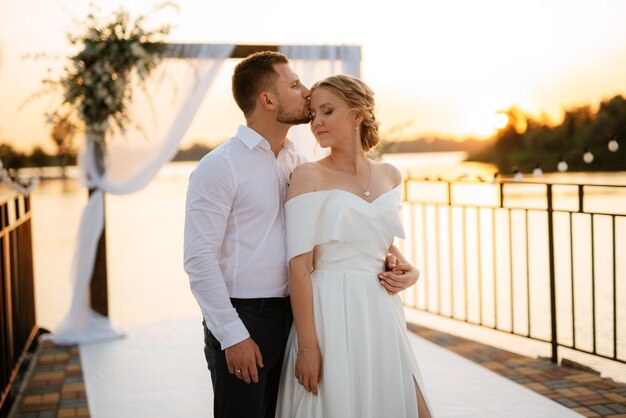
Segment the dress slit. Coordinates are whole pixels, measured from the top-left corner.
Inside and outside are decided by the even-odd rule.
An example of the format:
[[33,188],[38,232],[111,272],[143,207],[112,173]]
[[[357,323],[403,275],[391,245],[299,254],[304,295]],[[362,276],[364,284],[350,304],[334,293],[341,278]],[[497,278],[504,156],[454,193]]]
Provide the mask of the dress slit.
[[417,382],[415,375],[412,375],[415,389],[416,403],[417,401],[418,418],[433,418],[430,412],[427,404],[421,392],[421,390]]

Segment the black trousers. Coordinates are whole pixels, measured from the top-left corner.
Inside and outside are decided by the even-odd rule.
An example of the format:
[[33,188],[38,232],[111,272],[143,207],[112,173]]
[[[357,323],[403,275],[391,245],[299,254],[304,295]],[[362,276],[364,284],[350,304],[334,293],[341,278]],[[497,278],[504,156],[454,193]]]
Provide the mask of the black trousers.
[[264,367],[259,369],[259,382],[248,384],[229,373],[224,353],[219,342],[203,323],[204,327],[205,355],[212,380],[214,395],[214,418],[274,418],[281,370],[285,348],[292,322],[292,316],[289,298],[267,298],[263,299],[230,299],[255,343],[259,346],[263,360]]

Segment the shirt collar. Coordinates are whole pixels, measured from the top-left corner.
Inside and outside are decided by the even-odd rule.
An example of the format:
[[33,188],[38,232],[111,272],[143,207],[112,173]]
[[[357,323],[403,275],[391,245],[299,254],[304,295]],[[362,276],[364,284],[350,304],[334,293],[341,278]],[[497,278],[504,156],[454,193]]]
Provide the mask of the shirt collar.
[[295,150],[293,142],[287,137],[286,137],[283,143],[283,149],[286,150],[291,150],[291,151]]
[[[244,125],[240,125],[237,130],[236,137],[240,139],[249,149],[252,149],[259,145],[263,148],[270,149],[269,144],[266,139],[254,130]],[[283,149],[288,150],[295,150],[293,143],[289,138],[285,138],[283,145]]]
[[237,130],[236,137],[240,139],[249,149],[252,149],[264,141],[268,145],[266,140],[258,133],[252,129],[244,125],[240,125]]

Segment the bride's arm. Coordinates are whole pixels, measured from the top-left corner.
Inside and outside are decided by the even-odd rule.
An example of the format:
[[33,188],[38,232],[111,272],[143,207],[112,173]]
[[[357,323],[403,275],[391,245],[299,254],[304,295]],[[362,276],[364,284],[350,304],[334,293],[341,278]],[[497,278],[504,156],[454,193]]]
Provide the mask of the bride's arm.
[[321,379],[321,354],[319,350],[314,319],[314,311],[310,277],[310,273],[312,269],[312,251],[292,258],[290,262],[290,281],[291,303],[298,340],[298,352],[296,361],[295,372],[296,377],[306,390],[317,395],[317,387]]
[[[317,395],[318,391],[318,384],[321,380],[321,355],[318,344],[314,318],[314,311],[310,276],[313,266],[313,250],[293,257],[290,261],[290,288],[291,304],[298,341],[298,351],[295,368],[295,376],[305,389]],[[290,199],[302,194],[316,190],[317,182],[317,171],[315,163],[304,163],[296,168],[292,174],[287,198]],[[288,223],[287,228],[291,227]]]

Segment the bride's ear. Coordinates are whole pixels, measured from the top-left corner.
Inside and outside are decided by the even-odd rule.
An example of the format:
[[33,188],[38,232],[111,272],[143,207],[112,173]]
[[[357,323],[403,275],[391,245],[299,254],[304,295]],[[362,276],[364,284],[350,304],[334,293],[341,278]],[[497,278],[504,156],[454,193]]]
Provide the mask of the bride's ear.
[[357,126],[358,126],[362,123],[364,119],[363,112],[359,110],[355,111],[354,121],[356,125]]

